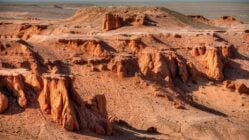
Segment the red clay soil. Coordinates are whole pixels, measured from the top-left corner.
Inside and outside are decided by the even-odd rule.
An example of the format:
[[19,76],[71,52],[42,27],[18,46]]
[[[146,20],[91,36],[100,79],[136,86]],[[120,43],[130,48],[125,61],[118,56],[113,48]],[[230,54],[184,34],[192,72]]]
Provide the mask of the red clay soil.
[[0,136],[4,139],[145,139],[149,138],[164,139],[234,139],[247,140],[249,135],[249,43],[248,24],[240,22],[233,18],[228,16],[215,20],[210,20],[200,16],[187,16],[161,7],[86,7],[78,10],[72,17],[57,21],[38,20],[34,23],[27,20],[0,20]]

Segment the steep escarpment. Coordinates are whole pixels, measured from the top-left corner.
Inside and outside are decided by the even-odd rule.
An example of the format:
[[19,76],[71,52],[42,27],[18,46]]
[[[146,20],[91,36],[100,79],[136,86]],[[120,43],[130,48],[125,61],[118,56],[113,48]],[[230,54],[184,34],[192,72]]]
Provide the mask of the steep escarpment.
[[72,99],[70,99],[71,95],[69,94],[75,94],[73,90],[72,83],[70,77],[57,75],[44,75],[42,79],[43,79],[43,83],[40,83],[44,86],[43,87],[40,94],[39,95],[38,100],[42,111],[47,114],[51,114],[53,120],[58,123],[62,125],[65,128],[69,130],[79,130],[79,126],[74,109],[72,105]]
[[[2,48],[0,53],[1,57],[2,60],[6,62],[4,63],[7,65],[3,65],[3,67],[8,68],[18,68],[23,67],[31,70],[35,73],[40,73],[46,71],[46,67],[42,64],[43,62],[42,58],[32,50],[32,46],[28,44],[28,43],[21,39],[16,39],[18,40],[12,39],[5,41],[1,41],[0,43],[1,48]],[[10,57],[13,59],[8,59]]]
[[136,58],[134,56],[127,54],[121,54],[116,56],[109,62],[108,67],[111,71],[112,71],[116,73],[121,77],[124,77],[135,76],[135,74],[139,72],[138,65]]
[[123,19],[117,15],[107,14],[106,13],[105,18],[103,24],[103,30],[107,30],[106,31],[119,28],[123,26],[124,22],[123,24]]
[[0,113],[4,112],[8,107],[8,99],[1,91],[0,93]]
[[109,46],[102,41],[100,40],[94,39],[90,40],[86,39],[87,40],[81,39],[59,39],[58,41],[59,45],[65,45],[66,48],[71,49],[75,49],[75,50],[87,53],[92,56],[102,57],[106,57],[110,56],[113,51]]
[[159,51],[151,50],[147,49],[147,50],[142,51],[139,58],[139,64],[141,72],[144,76],[154,78],[158,77],[159,79],[163,79],[170,83],[177,77],[175,76],[179,76],[183,82],[186,82],[188,79],[188,75],[186,62],[182,61],[181,58],[178,57],[175,52],[171,51]]
[[199,47],[189,48],[188,49],[193,56],[198,58],[197,59],[200,61],[202,69],[204,70],[202,71],[205,75],[211,79],[221,81],[224,79],[223,70],[225,63],[224,65],[224,60],[233,56],[231,51],[233,47],[228,45],[229,46],[219,47],[207,47],[203,46]]
[[24,78],[20,75],[22,74],[15,73],[13,74],[6,72],[6,74],[3,72],[1,72],[1,78],[0,76],[1,82],[0,80],[1,86],[0,84],[1,91],[4,87],[5,88],[9,91],[13,93],[13,96],[17,97],[17,101],[20,107],[24,108],[27,107],[27,101],[25,93],[25,87],[23,79]]
[[[106,127],[97,123],[100,122],[107,123],[107,120],[99,115],[98,116],[98,112],[92,113],[95,112],[86,108],[84,103],[78,98],[78,94],[74,89],[73,83],[73,79],[71,76],[56,74],[44,74],[40,76],[32,73],[24,69],[2,69],[0,72],[0,84],[1,98],[1,113],[8,108],[8,98],[1,92],[8,92],[17,98],[18,105],[23,108],[29,107],[29,102],[34,102],[28,100],[26,96],[28,92],[33,92],[37,97],[37,101],[39,104],[41,111],[45,114],[51,115],[53,121],[59,124],[64,128],[68,130],[90,129],[99,133],[105,135],[107,132]],[[102,132],[98,132],[99,128]],[[33,89],[32,91],[29,89]],[[87,116],[91,116],[90,118]],[[113,132],[108,132],[109,133]]]
[[1,29],[0,30],[6,30],[4,32],[0,37],[4,39],[5,38],[20,38],[25,39],[25,40],[30,38],[30,37],[34,35],[43,33],[47,28],[48,30],[48,25],[46,24],[27,23],[23,23],[15,24],[17,23],[13,23],[11,24],[4,24],[6,25],[1,27],[3,28]]
[[119,28],[123,26],[132,25],[134,26],[149,25],[148,23],[149,19],[146,16],[142,15],[131,15],[123,17],[121,17],[118,15],[114,15],[110,13],[109,13],[107,14],[106,14],[104,19],[103,22],[103,30],[107,31]]
[[[33,139],[62,139],[82,139],[86,138],[121,139],[200,139],[204,138],[217,139],[242,139],[248,135],[248,88],[249,67],[248,58],[248,37],[247,24],[235,24],[226,28],[214,28],[211,20],[201,16],[194,16],[188,17],[182,14],[161,7],[131,7],[123,6],[95,7],[80,8],[73,16],[66,19],[51,21],[36,20],[31,22],[26,21],[14,22],[0,21],[0,135],[11,135]],[[229,17],[224,19],[224,23],[235,20]],[[111,135],[111,137],[97,135]],[[64,127],[65,130],[58,129]]]

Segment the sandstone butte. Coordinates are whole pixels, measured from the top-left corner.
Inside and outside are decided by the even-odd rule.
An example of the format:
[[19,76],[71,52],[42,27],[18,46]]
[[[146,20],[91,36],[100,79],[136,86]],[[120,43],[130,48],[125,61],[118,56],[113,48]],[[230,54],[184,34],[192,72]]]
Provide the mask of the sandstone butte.
[[[0,20],[0,129],[0,135],[7,139],[12,137],[28,139],[55,139],[63,137],[63,139],[85,139],[137,139],[141,138],[170,139],[248,139],[249,135],[249,54],[248,47],[249,43],[248,24],[239,21],[233,17],[227,16],[211,20],[199,15],[193,15],[187,16],[161,7],[86,7],[76,11],[71,17],[53,22],[35,19],[39,22],[30,22],[26,19],[18,22],[14,20]],[[64,132],[61,136],[57,136],[60,131]],[[61,126],[66,130],[60,130]]]

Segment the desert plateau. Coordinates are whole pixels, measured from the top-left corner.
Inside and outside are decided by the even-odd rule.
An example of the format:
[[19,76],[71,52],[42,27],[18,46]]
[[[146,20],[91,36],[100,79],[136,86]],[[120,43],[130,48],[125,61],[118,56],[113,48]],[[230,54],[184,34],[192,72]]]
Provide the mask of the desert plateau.
[[[141,139],[164,140],[249,140],[249,20],[242,20],[231,15],[225,15],[215,18],[209,18],[199,14],[187,14],[178,12],[162,5],[137,5],[53,4],[22,4],[2,4],[0,8],[0,140],[21,140],[25,139],[36,140],[78,140],[82,139],[133,140]],[[249,4],[247,8],[249,12]]]

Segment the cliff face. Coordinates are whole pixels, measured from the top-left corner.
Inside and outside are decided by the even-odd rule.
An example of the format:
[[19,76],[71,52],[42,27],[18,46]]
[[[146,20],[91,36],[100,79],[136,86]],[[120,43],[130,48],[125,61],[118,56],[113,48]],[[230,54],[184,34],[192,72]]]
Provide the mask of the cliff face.
[[103,24],[103,28],[102,29],[106,31],[107,31],[119,28],[123,26],[123,18],[117,15],[115,15],[108,13],[110,14],[106,14],[104,20]]
[[216,47],[208,47],[203,46],[199,47],[189,48],[190,53],[193,56],[197,57],[197,58],[202,66],[203,70],[200,70],[200,72],[204,73],[207,77],[213,80],[222,81],[224,78],[223,72],[224,64],[224,59],[229,58],[233,56],[232,51],[231,53],[232,46]]
[[[42,64],[42,60],[37,53],[35,53],[32,49],[32,47],[23,40],[22,39],[18,39],[16,40],[0,41],[0,46],[2,46],[0,53],[1,58],[6,59],[6,65],[2,67],[5,68],[21,68],[19,67],[25,68],[30,70],[34,73],[39,74],[45,71],[46,71],[46,67]],[[10,57],[13,59],[8,59]]]
[[60,44],[58,45],[62,45],[64,46],[68,49],[72,49],[76,50],[80,52],[86,53],[91,56],[103,57],[107,57],[111,55],[111,50],[110,52],[107,48],[109,47],[105,43],[99,40],[91,39],[60,39],[56,42]]
[[162,79],[168,78],[170,82],[172,80],[171,75],[171,71],[170,73],[169,67],[166,62],[165,59],[161,53],[156,51],[152,52],[149,50],[147,51],[145,50],[140,54],[138,63],[139,63],[140,70],[143,75],[147,77],[156,77]]
[[187,63],[181,58],[173,51],[166,51],[152,50],[148,49],[147,51],[146,49],[140,52],[138,59],[139,57],[138,64],[139,62],[140,71],[144,76],[149,77],[156,77],[162,80],[166,81],[170,83],[177,77],[178,77],[184,82],[186,82],[187,81],[189,76],[188,71]]
[[3,113],[8,107],[8,97],[7,99],[6,95],[4,95],[0,90],[0,113]]
[[0,83],[1,83],[0,87],[1,89],[5,88],[13,94],[13,96],[17,97],[17,101],[20,107],[24,108],[27,107],[27,101],[25,93],[25,88],[23,79],[22,75],[18,74],[14,73],[16,74],[6,75],[0,74]]
[[131,55],[126,54],[123,54],[119,55],[113,58],[108,65],[108,68],[112,71],[116,73],[121,77],[126,77],[135,76],[135,75],[138,71],[139,70],[136,58]]
[[118,15],[113,15],[115,14],[107,13],[109,14],[105,14],[102,27],[103,30],[107,31],[119,28],[126,25],[131,25],[136,26],[145,25],[146,23],[146,16],[144,15],[127,15],[123,17]]
[[55,75],[44,75],[43,77],[42,75],[43,83],[43,88],[40,93],[38,99],[39,104],[42,111],[47,114],[51,114],[53,120],[58,123],[62,125],[65,128],[69,130],[79,130],[79,126],[78,121],[76,118],[76,113],[75,115],[74,109],[71,103],[73,99],[70,99],[71,94],[75,94],[73,90],[71,89],[73,88],[71,78],[67,76]]
[[208,49],[204,55],[203,58],[202,63],[203,65],[206,69],[206,73],[209,78],[212,79],[220,81],[224,79],[223,73],[223,69],[224,65],[221,59],[221,58],[220,54],[219,54],[217,49]]
[[[73,131],[73,130],[86,129],[90,129],[94,131],[98,131],[102,130],[100,134],[107,134],[107,127],[97,122],[102,122],[107,123],[108,119],[102,116],[93,110],[87,109],[84,104],[79,98],[77,93],[74,89],[73,83],[73,79],[71,76],[56,74],[49,74],[37,75],[24,69],[1,69],[0,74],[0,111],[2,113],[7,109],[8,105],[8,99],[1,91],[5,91],[7,89],[11,94],[17,98],[18,105],[23,108],[28,107],[28,101],[26,97],[28,92],[34,92],[37,97],[37,102],[39,103],[41,111],[45,114],[51,114],[52,120],[63,126],[65,129]],[[30,89],[26,87],[30,87],[34,91],[29,91]]]

